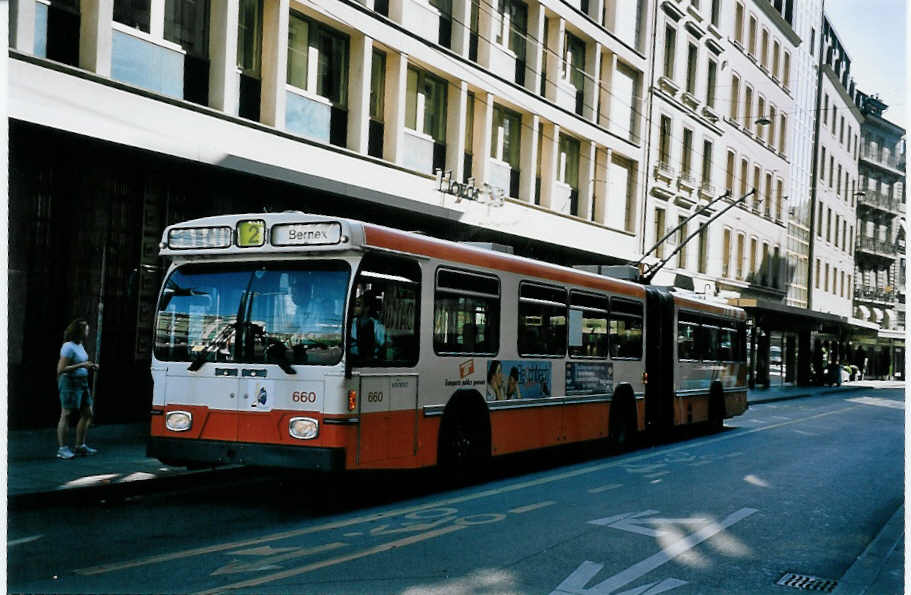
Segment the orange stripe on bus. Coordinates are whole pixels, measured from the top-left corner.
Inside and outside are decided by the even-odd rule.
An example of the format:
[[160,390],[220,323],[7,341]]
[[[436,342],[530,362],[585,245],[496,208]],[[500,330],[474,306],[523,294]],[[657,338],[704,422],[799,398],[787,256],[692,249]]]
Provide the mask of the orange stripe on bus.
[[584,273],[556,265],[537,262],[522,258],[475,248],[448,241],[426,237],[388,228],[365,224],[366,243],[371,246],[396,251],[507,272],[608,291],[633,297],[644,298],[645,290],[641,285]]

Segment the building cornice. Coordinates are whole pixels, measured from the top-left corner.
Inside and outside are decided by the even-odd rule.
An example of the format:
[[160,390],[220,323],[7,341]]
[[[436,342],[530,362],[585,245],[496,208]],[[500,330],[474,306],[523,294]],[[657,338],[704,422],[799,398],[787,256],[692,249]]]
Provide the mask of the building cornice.
[[843,101],[849,108],[856,118],[858,123],[862,124],[865,122],[865,118],[863,114],[857,106],[852,98],[845,89],[842,83],[830,65],[827,64],[822,66],[824,74],[826,74],[830,81],[839,93]]
[[768,0],[754,0],[754,4],[760,8],[763,12],[777,27],[794,47],[799,47],[802,41],[799,35],[795,32],[791,26],[771,4]]

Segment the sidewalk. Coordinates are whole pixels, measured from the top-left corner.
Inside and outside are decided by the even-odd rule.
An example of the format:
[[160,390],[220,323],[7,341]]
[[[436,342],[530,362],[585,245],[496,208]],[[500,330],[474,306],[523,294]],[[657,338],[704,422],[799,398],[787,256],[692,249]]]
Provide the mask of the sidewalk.
[[[8,431],[7,454],[7,498],[11,505],[36,505],[49,499],[74,496],[105,498],[108,494],[121,496],[151,489],[160,490],[209,476],[230,473],[231,469],[190,471],[181,467],[170,467],[146,456],[147,423],[94,426],[88,432],[88,444],[100,451],[97,455],[66,460],[56,460],[56,428]],[[904,545],[903,516],[897,513],[844,577],[850,581],[840,593],[866,593],[886,594],[903,592]],[[751,405],[777,401],[875,388],[904,388],[904,382],[876,381],[860,381],[844,384],[839,387],[779,387],[749,391],[748,400]],[[853,590],[859,583],[869,578],[869,586],[866,590]]]

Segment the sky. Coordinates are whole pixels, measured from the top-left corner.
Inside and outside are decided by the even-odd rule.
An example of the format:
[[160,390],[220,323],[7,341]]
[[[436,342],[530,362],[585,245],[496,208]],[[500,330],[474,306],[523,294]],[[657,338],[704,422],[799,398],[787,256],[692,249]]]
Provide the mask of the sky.
[[852,60],[851,72],[859,90],[869,94],[877,94],[889,107],[884,115],[887,119],[907,128],[908,120],[908,108],[906,100],[908,90],[906,70],[908,50],[906,43],[907,11],[905,0],[825,0],[825,11]]

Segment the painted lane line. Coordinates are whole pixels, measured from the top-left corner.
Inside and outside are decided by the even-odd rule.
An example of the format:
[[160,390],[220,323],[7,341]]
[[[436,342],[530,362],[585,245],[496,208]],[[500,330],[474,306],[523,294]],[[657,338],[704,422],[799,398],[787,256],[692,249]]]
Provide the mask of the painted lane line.
[[889,399],[865,396],[857,398],[845,399],[849,402],[861,404],[898,409],[905,409],[904,402]]
[[44,537],[43,533],[31,536],[10,541],[7,542],[7,547],[10,547],[36,541]]
[[543,508],[556,504],[556,501],[546,501],[521,507],[509,510],[508,512],[515,514],[520,514]]
[[457,524],[421,534],[408,537],[349,554],[317,562],[304,566],[287,570],[256,578],[229,584],[199,592],[195,595],[214,595],[226,591],[254,587],[311,572],[320,569],[344,563],[438,537],[467,528],[471,525]]
[[[435,502],[356,517],[304,528],[291,530],[246,540],[190,549],[75,570],[78,575],[97,575],[142,566],[251,546],[323,532],[405,515],[429,509],[472,501],[557,482],[633,463],[692,449],[692,443],[655,452],[651,452],[598,464],[528,481]],[[843,413],[857,409],[858,405],[846,407],[813,415],[803,418],[757,428],[728,433],[708,439],[699,444],[703,447],[753,434]]]
[[622,487],[623,484],[611,484],[603,486],[587,490],[588,492],[593,494],[615,489]]
[[719,523],[714,522],[686,537],[663,547],[661,551],[622,571],[589,589],[584,588],[586,584],[600,572],[604,565],[585,561],[554,590],[550,595],[607,595],[656,569],[738,522],[756,513],[758,509],[742,508]]
[[670,471],[662,471],[654,473],[645,475],[643,477],[650,479],[652,479],[667,475],[671,473]]
[[[292,551],[270,556],[247,562],[241,562],[236,560],[213,571],[210,576],[251,572],[281,568],[275,564],[291,559],[328,552],[349,545],[342,542],[337,542],[309,548],[296,548]],[[235,555],[251,555],[249,549],[245,552],[234,552]]]

